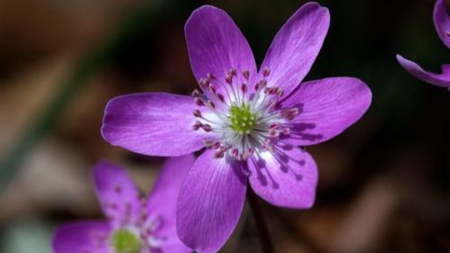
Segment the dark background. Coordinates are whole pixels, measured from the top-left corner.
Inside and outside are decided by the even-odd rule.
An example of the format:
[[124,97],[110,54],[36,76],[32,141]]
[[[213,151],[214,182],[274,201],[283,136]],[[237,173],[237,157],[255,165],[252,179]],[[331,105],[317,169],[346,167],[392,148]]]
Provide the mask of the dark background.
[[[182,27],[192,11],[203,4],[211,4],[222,8],[230,14],[248,39],[258,62],[262,60],[275,33],[304,1],[249,1],[115,0],[1,0],[0,8],[0,253],[50,253],[49,239],[53,230],[61,221],[102,218],[88,174],[91,166],[100,159],[106,158],[127,167],[143,189],[149,191],[162,159],[143,157],[109,145],[99,136],[104,105],[112,97],[133,92],[160,91],[188,94],[197,87],[189,65]],[[320,4],[329,8],[331,15],[331,26],[321,52],[306,80],[334,76],[355,76],[366,82],[373,91],[373,102],[367,114],[352,127],[333,140],[308,148],[319,165],[320,176],[316,204],[311,210],[291,210],[276,208],[263,202],[263,207],[277,252],[375,253],[380,252],[450,252],[450,94],[448,90],[424,83],[407,74],[397,63],[395,55],[400,54],[419,63],[426,69],[438,71],[441,63],[450,62],[449,51],[437,36],[432,20],[434,0],[393,1],[389,0],[321,0]],[[246,208],[239,225],[223,252],[261,252],[253,220]]]

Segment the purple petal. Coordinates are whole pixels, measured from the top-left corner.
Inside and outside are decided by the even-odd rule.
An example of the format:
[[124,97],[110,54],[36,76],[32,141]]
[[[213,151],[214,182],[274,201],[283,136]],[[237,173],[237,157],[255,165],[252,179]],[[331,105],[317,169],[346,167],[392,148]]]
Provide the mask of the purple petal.
[[117,97],[109,101],[105,111],[102,129],[103,138],[110,143],[141,154],[159,156],[179,156],[191,153],[203,147],[203,140],[206,134],[202,131],[193,131],[192,126],[196,119],[192,114],[194,110],[199,108],[191,97],[162,93],[139,93]]
[[156,181],[152,192],[149,196],[148,209],[152,211],[152,213],[160,211],[161,213],[165,213],[170,210],[175,216],[176,203],[181,185],[187,173],[194,163],[195,159],[193,155],[189,154],[181,157],[173,157],[168,159],[162,169]]
[[320,143],[336,136],[358,120],[366,111],[371,103],[372,93],[365,83],[356,78],[344,77],[335,77],[305,82],[280,104],[282,108],[298,108],[301,113],[292,120],[293,125],[291,129],[291,134],[287,137],[282,141],[295,145],[305,146]]
[[321,48],[328,30],[330,19],[328,9],[323,7],[316,3],[307,3],[300,8],[293,14],[276,35],[267,53],[259,73],[266,68],[270,68],[270,74],[267,79],[268,81],[268,86],[277,86],[283,89],[285,95],[289,95],[300,83],[309,71],[317,56]]
[[[226,12],[218,8],[211,6],[202,6],[193,12],[191,16],[188,20],[185,27],[185,32],[192,71],[198,81],[206,77],[208,73],[213,74],[222,85],[215,86],[219,93],[222,93],[226,74],[233,68],[239,71],[249,70],[251,76],[256,75],[256,66],[252,51],[247,41],[237,26]],[[242,76],[238,75],[239,80],[238,83],[242,83]],[[204,89],[207,94],[208,92]]]
[[81,222],[73,222],[60,225],[54,233],[52,240],[53,253],[81,253],[85,252],[108,253],[111,251],[107,240],[110,233],[110,228],[107,222],[103,221],[83,221]]
[[[164,241],[164,246],[160,248],[163,251],[160,253],[190,253],[194,251],[180,242],[179,239],[174,240],[173,238]],[[149,253],[159,253],[158,249],[154,251],[150,251]]]
[[270,203],[277,206],[293,208],[309,208],[313,205],[315,197],[315,193],[318,177],[318,173],[316,164],[311,156],[307,152],[293,146],[287,145],[283,147],[276,147],[273,152],[265,152],[254,156],[249,162],[249,169],[251,173],[249,179],[251,186],[255,192],[257,194]]
[[162,226],[158,229],[157,236],[165,238],[160,247],[165,253],[175,253],[192,252],[192,250],[185,246],[180,240],[177,235],[175,218],[176,216],[176,204],[180,188],[186,174],[193,164],[195,160],[193,155],[187,155],[182,157],[174,157],[168,159],[155,183],[153,190],[149,197],[148,208],[147,208],[150,217],[161,217],[162,221]]
[[397,55],[397,59],[404,69],[412,75],[417,78],[423,81],[437,86],[444,87],[450,87],[450,65],[448,64],[441,66],[442,73],[438,74],[426,71],[417,64],[407,59],[406,59],[399,55]]
[[450,18],[447,12],[445,1],[446,0],[437,0],[434,7],[434,11],[433,15],[434,23],[436,29],[439,36],[445,45],[449,48],[450,48]]
[[244,163],[238,162],[229,163],[224,159],[215,159],[213,151],[208,150],[198,158],[188,173],[183,183],[180,191],[177,209],[177,228],[179,237],[186,245],[199,252],[206,253],[217,252],[223,245],[230,236],[236,225],[242,210],[245,199],[246,189],[246,167]]
[[105,161],[102,161],[95,166],[92,172],[92,175],[94,182],[97,195],[105,215],[110,219],[114,227],[117,227],[128,224],[135,224],[139,217],[141,209],[141,204],[139,198],[139,192],[127,171],[117,166]]

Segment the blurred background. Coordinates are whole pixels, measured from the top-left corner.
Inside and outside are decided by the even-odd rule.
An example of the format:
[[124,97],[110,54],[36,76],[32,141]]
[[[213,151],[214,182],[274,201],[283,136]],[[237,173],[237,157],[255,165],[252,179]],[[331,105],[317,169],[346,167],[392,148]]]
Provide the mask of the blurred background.
[[[71,220],[101,218],[102,214],[95,198],[89,175],[91,166],[104,157],[127,167],[143,189],[149,191],[162,159],[140,156],[108,144],[99,136],[104,105],[112,97],[133,92],[160,91],[188,94],[197,86],[190,69],[183,31],[184,24],[192,11],[203,4],[212,4],[224,9],[231,15],[248,39],[260,64],[274,35],[292,13],[306,1],[294,0],[203,1],[197,0],[0,0],[0,253],[49,253],[51,233],[58,223]],[[426,69],[438,71],[441,63],[450,62],[449,51],[437,36],[432,20],[434,0],[393,1],[389,0],[319,0],[320,4],[330,8],[331,26],[323,48],[306,80],[335,76],[355,76],[366,82],[373,91],[373,104],[362,120],[333,140],[308,148],[319,165],[320,177],[316,204],[311,210],[291,210],[278,208],[262,203],[276,252],[347,253],[450,252],[450,91],[421,82],[407,74],[395,60],[396,53],[418,62]],[[246,208],[238,227],[222,252],[261,252],[253,221]]]

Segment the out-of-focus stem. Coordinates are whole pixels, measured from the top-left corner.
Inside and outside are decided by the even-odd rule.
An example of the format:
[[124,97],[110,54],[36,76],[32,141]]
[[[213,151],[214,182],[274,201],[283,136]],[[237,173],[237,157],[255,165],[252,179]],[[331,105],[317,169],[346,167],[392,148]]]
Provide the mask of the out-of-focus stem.
[[12,147],[9,153],[0,160],[0,192],[13,177],[17,173],[18,169],[26,157],[46,134],[52,129],[61,114],[80,88],[95,74],[106,66],[110,62],[110,58],[114,56],[129,40],[135,36],[151,23],[155,29],[158,23],[153,21],[167,14],[166,10],[173,7],[173,1],[163,1],[158,5],[149,5],[134,11],[118,24],[118,32],[108,39],[91,53],[81,60],[70,76],[65,79],[58,87],[62,87],[54,95],[46,107],[41,113],[37,113],[37,117],[31,121],[28,128],[21,135],[21,139],[15,141],[16,145]]
[[277,223],[278,223],[298,242],[309,252],[314,253],[326,253],[326,251],[318,244],[316,242],[310,235],[306,233],[301,229],[296,226],[291,220],[281,213],[278,209],[274,208],[269,208],[269,213],[275,218]]
[[247,192],[247,198],[255,221],[258,233],[258,236],[260,240],[262,248],[263,253],[275,253],[274,249],[269,233],[266,221],[264,215],[262,211],[261,206],[257,197],[251,188],[252,187],[248,187]]

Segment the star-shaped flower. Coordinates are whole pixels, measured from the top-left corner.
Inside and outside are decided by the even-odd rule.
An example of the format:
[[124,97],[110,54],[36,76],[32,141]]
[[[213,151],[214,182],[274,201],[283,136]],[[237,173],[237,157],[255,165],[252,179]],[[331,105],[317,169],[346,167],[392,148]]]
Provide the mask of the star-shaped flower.
[[360,79],[348,77],[335,77],[301,83],[316,59],[328,30],[330,20],[328,10],[316,3],[308,3],[299,8],[276,35],[259,70],[249,45],[239,29],[228,15],[222,10],[212,6],[203,6],[193,12],[186,24],[185,31],[191,66],[202,91],[195,90],[192,97],[162,93],[145,93],[122,96],[112,99],[106,107],[102,135],[108,142],[142,154],[160,156],[176,156],[193,152],[206,148],[190,169],[181,187],[177,208],[177,229],[181,240],[190,247],[201,253],[215,252],[226,242],[235,227],[243,207],[248,182],[258,196],[275,205],[293,208],[309,208],[313,205],[318,175],[316,163],[306,151],[298,147],[320,143],[334,137],[359,119],[371,104],[371,91]]
[[[442,73],[434,73],[426,71],[416,63],[404,58],[400,55],[397,55],[397,59],[403,68],[409,72],[410,74],[423,81],[434,85],[443,87],[450,88],[450,64],[445,64],[441,66]],[[450,49],[450,17],[447,12],[445,2],[445,0],[437,0],[435,4],[434,9],[433,18],[435,27],[439,37],[446,46]]]
[[193,251],[181,242],[177,236],[175,223],[176,205],[177,197],[181,183],[189,167],[194,163],[193,155],[187,155],[182,157],[170,158],[165,165],[159,177],[155,183],[154,189],[148,198],[142,197],[140,193],[127,172],[123,169],[107,162],[101,162],[94,167],[92,175],[99,201],[108,221],[79,221],[66,223],[58,227],[53,236],[52,245],[55,253],[188,253]]

